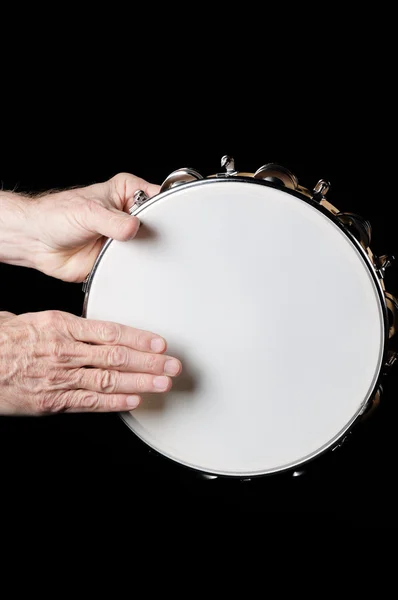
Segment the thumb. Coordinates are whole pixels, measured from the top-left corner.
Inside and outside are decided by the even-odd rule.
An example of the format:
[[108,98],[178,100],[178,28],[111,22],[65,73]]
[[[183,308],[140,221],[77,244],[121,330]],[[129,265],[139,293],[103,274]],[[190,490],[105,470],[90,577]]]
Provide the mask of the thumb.
[[92,231],[100,234],[106,237],[121,241],[126,241],[134,238],[139,229],[140,223],[139,219],[115,208],[107,208],[96,203],[91,205],[88,215],[86,217],[86,226]]

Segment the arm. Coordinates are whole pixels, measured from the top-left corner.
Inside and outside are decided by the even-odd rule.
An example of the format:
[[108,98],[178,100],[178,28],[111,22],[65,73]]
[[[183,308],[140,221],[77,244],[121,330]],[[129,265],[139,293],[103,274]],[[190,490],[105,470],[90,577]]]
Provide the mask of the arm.
[[28,250],[29,238],[29,232],[28,228],[29,218],[29,199],[15,193],[0,191],[0,262],[29,267],[34,267],[31,255]]

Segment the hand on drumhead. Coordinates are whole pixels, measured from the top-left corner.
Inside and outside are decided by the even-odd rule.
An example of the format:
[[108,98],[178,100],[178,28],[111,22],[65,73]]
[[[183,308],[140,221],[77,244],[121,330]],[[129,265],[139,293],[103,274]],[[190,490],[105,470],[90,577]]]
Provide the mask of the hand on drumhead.
[[133,194],[138,190],[142,190],[150,197],[159,193],[159,187],[131,174],[120,173],[107,181],[84,187],[46,194],[31,198],[11,193],[3,193],[0,197],[3,218],[6,224],[3,243],[0,249],[0,261],[36,268],[46,274],[70,282],[82,282],[92,268],[105,240],[111,238],[121,241],[132,239],[137,233],[139,226],[139,219],[129,214],[129,209],[134,203]]
[[11,313],[0,312],[0,414],[18,415],[37,415],[60,412],[92,412],[131,411],[141,403],[141,394],[169,391],[172,385],[172,377],[180,374],[182,366],[179,360],[165,354],[166,341],[156,334],[111,322],[89,320],[59,311],[47,311],[16,316]]

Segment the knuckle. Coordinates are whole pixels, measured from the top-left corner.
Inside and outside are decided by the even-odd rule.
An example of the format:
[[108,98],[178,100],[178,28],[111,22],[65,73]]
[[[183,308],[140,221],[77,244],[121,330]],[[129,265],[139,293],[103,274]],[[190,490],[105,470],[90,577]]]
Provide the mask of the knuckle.
[[63,382],[72,387],[79,387],[84,385],[85,380],[86,368],[76,368],[74,369],[68,369],[67,371],[63,370],[62,375],[61,374]]
[[112,192],[116,194],[119,198],[126,195],[126,189],[128,184],[134,184],[137,182],[138,178],[131,174],[126,172],[119,172],[111,178]]
[[112,371],[108,370],[98,371],[98,373],[96,376],[96,387],[102,392],[109,393],[113,392],[116,388],[116,373]]
[[82,408],[92,410],[98,408],[100,402],[98,393],[94,391],[82,391],[81,393],[75,394],[73,400],[67,408]]
[[71,314],[71,318],[68,324],[68,329],[72,336],[75,340],[79,340],[84,339],[84,336],[87,331],[87,327],[89,324],[89,320],[85,318],[73,316]]
[[136,377],[136,387],[138,391],[142,392],[146,390],[147,386],[147,379],[144,374],[143,376],[141,374]]
[[115,183],[122,183],[127,179],[134,178],[134,176],[129,173],[125,172],[119,172],[113,176],[112,179]]
[[87,390],[79,390],[77,391],[71,391],[63,392],[53,403],[53,408],[51,412],[69,412],[75,410],[86,411],[92,411],[97,409],[100,403],[98,392]]
[[137,331],[135,337],[135,339],[134,344],[137,349],[147,349],[148,345],[148,341],[147,336],[144,332]]
[[113,348],[109,351],[108,358],[108,362],[109,366],[114,367],[127,367],[129,360],[129,356],[126,348],[118,346]]
[[53,361],[65,363],[70,361],[72,352],[70,347],[60,341],[56,341],[49,344],[49,356]]
[[42,313],[42,317],[45,323],[51,325],[58,325],[62,322],[64,321],[63,313],[61,311],[55,310],[50,310]]
[[159,365],[159,361],[157,357],[153,355],[149,354],[145,357],[144,362],[144,369],[149,372],[153,372],[157,370],[157,368]]
[[49,346],[49,350],[50,356],[56,359],[61,358],[61,359],[64,357],[65,353],[65,349],[64,345],[60,342],[56,341],[58,342],[51,342]]
[[118,408],[118,404],[119,404],[117,396],[113,395],[110,395],[106,400],[106,408],[112,411]]
[[50,410],[52,407],[52,403],[55,403],[55,394],[64,394],[70,392],[80,386],[84,381],[84,375],[85,369],[78,368],[76,369],[54,368],[46,369],[46,373],[40,378],[40,382],[36,386],[36,388],[41,391],[44,389],[44,396],[41,400],[42,404],[42,409],[46,410],[48,403]]
[[47,384],[50,388],[53,384],[58,383],[63,383],[65,379],[64,372],[60,369],[48,369],[46,372],[44,379],[45,384]]
[[104,323],[99,326],[98,331],[98,337],[103,341],[110,344],[116,344],[120,340],[121,334],[121,329],[119,325],[115,323]]
[[37,412],[43,414],[60,412],[65,409],[67,398],[67,393],[58,394],[54,392],[45,392],[40,395],[37,401]]
[[39,413],[43,413],[50,412],[53,404],[53,395],[45,393],[44,393],[39,396],[39,397],[36,404],[38,414]]

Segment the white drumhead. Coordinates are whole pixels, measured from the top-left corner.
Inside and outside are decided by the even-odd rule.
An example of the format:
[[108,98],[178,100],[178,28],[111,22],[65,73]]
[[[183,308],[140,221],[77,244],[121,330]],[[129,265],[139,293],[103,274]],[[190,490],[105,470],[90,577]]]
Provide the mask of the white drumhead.
[[168,342],[167,353],[182,359],[183,371],[168,394],[147,395],[139,409],[121,415],[130,428],[153,449],[180,463],[208,473],[243,476],[271,473],[296,466],[321,453],[342,436],[365,406],[379,375],[384,345],[384,317],[376,285],[363,256],[338,226],[313,206],[286,192],[254,182],[208,180],[176,189],[155,198],[138,215],[143,225],[135,239],[126,243],[112,241],[97,264],[86,301],[87,318],[115,321],[161,334]]

